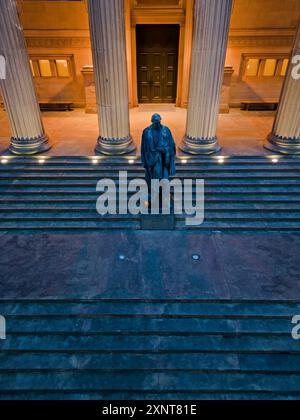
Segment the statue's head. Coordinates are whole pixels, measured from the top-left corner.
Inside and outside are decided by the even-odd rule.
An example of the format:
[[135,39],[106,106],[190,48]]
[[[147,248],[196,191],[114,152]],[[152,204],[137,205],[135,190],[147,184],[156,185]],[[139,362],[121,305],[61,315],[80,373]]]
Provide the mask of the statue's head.
[[152,117],[151,121],[152,123],[155,127],[159,127],[161,124],[162,119],[160,115],[158,114],[154,114]]

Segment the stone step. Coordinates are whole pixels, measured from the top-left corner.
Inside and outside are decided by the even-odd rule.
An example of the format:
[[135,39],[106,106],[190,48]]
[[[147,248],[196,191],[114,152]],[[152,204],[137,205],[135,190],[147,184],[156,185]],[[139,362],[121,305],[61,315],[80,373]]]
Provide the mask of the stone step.
[[165,317],[161,315],[147,316],[129,316],[123,315],[119,317],[109,316],[96,318],[92,316],[88,317],[70,317],[66,316],[46,318],[37,316],[29,318],[24,318],[7,317],[7,328],[10,335],[17,335],[25,333],[33,335],[61,334],[65,333],[69,334],[102,335],[108,334],[113,335],[121,331],[124,334],[135,334],[176,335],[187,334],[196,336],[201,335],[206,335],[221,334],[225,335],[232,334],[253,334],[257,335],[268,334],[276,335],[285,334],[290,336],[292,327],[291,318],[283,319],[229,319],[215,319],[191,317],[187,318],[178,316],[171,318]]
[[[130,156],[117,157],[95,156],[22,156],[5,156],[3,157],[9,161],[5,165],[20,165],[37,164],[41,159],[45,159],[45,164],[50,165],[56,164],[85,165],[93,164],[94,159],[98,160],[99,164],[115,165],[124,165],[130,161],[134,161],[134,164],[139,165],[141,164],[141,160],[140,156]],[[178,156],[175,162],[179,163],[186,160],[188,164],[197,164],[218,162],[220,158],[224,159],[224,164],[234,164],[238,163],[242,164],[247,163],[256,164],[272,163],[272,159],[277,159],[279,163],[296,163],[300,162],[299,155],[291,156],[269,154],[260,156],[256,155],[249,156],[243,155],[238,155],[226,156],[222,155],[206,156]]]
[[[96,178],[89,180],[85,180],[80,177],[72,179],[63,178],[51,179],[45,177],[45,179],[39,179],[33,176],[32,179],[18,178],[11,178],[11,180],[0,180],[0,188],[3,189],[8,187],[19,188],[25,187],[52,188],[71,188],[78,187],[88,188],[86,187],[95,188],[97,184],[100,180],[107,179],[112,179],[117,187],[122,186],[127,186],[129,182],[133,180],[132,178],[128,178],[128,182],[119,182],[118,177],[106,175],[104,178]],[[272,186],[299,187],[300,185],[300,177],[297,178],[293,176],[289,177],[285,177],[281,176],[277,177],[270,177],[270,178],[262,176],[255,179],[254,177],[244,178],[216,177],[213,179],[205,176],[196,178],[190,178],[186,177],[180,179],[183,185],[185,180],[193,181],[194,186],[197,180],[204,180],[206,186],[230,186],[253,186],[260,185],[274,187]],[[140,177],[135,179],[145,180]]]
[[[82,223],[83,227],[94,226],[100,226],[104,223],[121,223],[126,222],[140,223],[141,220],[139,216],[125,215],[109,215],[101,216],[94,212],[82,213],[84,212],[77,213],[67,212],[57,213],[56,210],[50,212],[33,212],[29,213],[23,212],[18,213],[12,212],[1,214],[0,228],[11,223],[23,223],[24,227],[29,224],[36,222],[37,226],[40,223],[48,223],[61,225],[62,223],[68,226],[71,224],[78,224]],[[204,228],[206,223],[211,223],[213,222],[222,224],[231,223],[233,228],[238,224],[246,225],[249,223],[262,223],[265,227],[270,226],[274,223],[279,224],[280,222],[284,226],[294,225],[298,223],[300,229],[300,214],[296,213],[283,212],[279,213],[269,212],[233,212],[221,212],[215,213],[206,211],[205,215]],[[191,217],[186,214],[175,215],[175,221],[184,223],[186,218]]]
[[[92,164],[77,166],[67,163],[66,164],[56,165],[15,165],[0,165],[0,175],[2,176],[16,174],[33,174],[40,175],[46,173],[54,176],[59,173],[67,174],[85,174],[87,175],[109,173],[113,172],[126,171],[130,174],[135,173],[142,175],[144,174],[144,168],[140,165],[92,165]],[[183,173],[191,174],[192,173],[202,172],[210,174],[216,174],[229,173],[234,174],[251,172],[249,173],[266,173],[269,171],[276,173],[292,173],[299,174],[299,162],[279,164],[275,165],[270,163],[258,164],[249,163],[233,164],[227,164],[221,165],[217,163],[190,165],[177,164],[176,169],[179,175]]]
[[[50,221],[75,222],[79,221],[90,222],[94,222],[98,223],[107,220],[115,221],[124,220],[140,220],[141,216],[139,215],[134,216],[130,214],[115,214],[117,215],[109,214],[102,216],[96,212],[96,209],[92,210],[75,212],[70,210],[61,212],[54,209],[47,212],[36,210],[29,212],[15,210],[17,211],[2,212],[0,223],[5,222],[17,221],[21,220],[26,221],[30,221],[45,222]],[[243,212],[239,211],[233,212],[224,210],[219,212],[210,211],[206,211],[205,216],[205,221],[227,221],[242,222],[265,221],[267,222],[271,220],[275,221],[300,222],[300,212],[279,211],[275,212],[271,210],[262,212],[260,210],[256,211],[247,211]],[[185,219],[188,215],[184,213],[174,217],[178,220]]]
[[[128,178],[144,178],[144,170],[131,170],[126,170],[126,167],[121,171],[116,170],[115,168],[98,170],[92,169],[89,171],[81,171],[69,169],[69,172],[64,169],[56,171],[40,170],[34,171],[27,168],[19,171],[0,171],[0,180],[16,178],[29,179],[58,179],[62,177],[66,179],[97,179],[105,177],[116,178],[120,177],[120,172],[127,172]],[[203,168],[191,168],[188,170],[185,168],[181,168],[177,170],[176,178],[199,178],[203,177],[207,178],[218,179],[221,177],[228,178],[238,178],[242,179],[247,178],[259,178],[263,177],[270,178],[277,178],[281,176],[284,178],[300,178],[300,172],[299,168],[292,169],[290,167],[284,170],[279,168],[275,170],[274,167],[262,170],[251,167],[253,168],[245,168],[234,171],[227,168],[222,170],[214,170]]]
[[[232,198],[228,196],[217,198],[208,196],[205,201],[205,206],[209,208],[228,208],[247,208],[247,206],[255,208],[268,208],[269,206],[273,208],[287,208],[286,206],[297,209],[299,208],[300,198],[291,199],[289,195],[285,196],[275,197],[271,196],[266,199],[265,197],[251,198],[246,199],[242,196],[239,198]],[[4,196],[0,196],[0,205],[3,209],[7,205],[14,205],[15,208],[30,205],[39,206],[51,206],[64,207],[75,206],[79,208],[83,207],[90,208],[95,206],[95,197],[91,198],[75,198],[63,197],[60,195],[56,198],[43,195],[37,198],[27,198],[22,198],[18,193],[17,197]]]
[[[96,209],[96,201],[91,202],[89,206],[80,203],[56,202],[44,204],[45,203],[39,202],[35,203],[23,201],[22,203],[18,202],[4,203],[0,201],[0,213],[14,213],[19,214],[23,212],[27,214],[30,212],[38,212],[42,213],[49,212],[55,212],[60,213],[64,212],[81,213],[95,213]],[[244,213],[258,212],[265,213],[293,213],[294,215],[299,212],[300,215],[299,203],[281,203],[265,202],[261,204],[252,203],[246,202],[236,204],[228,203],[215,204],[213,203],[205,203],[205,210],[213,213],[217,212],[220,213],[227,212],[235,213],[239,212]],[[126,204],[128,200],[111,200],[111,202],[119,204]],[[174,200],[174,202],[178,204],[184,202],[181,200]]]
[[128,352],[85,352],[81,353],[73,352],[34,352],[36,351],[20,353],[13,351],[5,351],[0,358],[0,370],[10,371],[55,370],[73,370],[77,369],[90,370],[99,370],[103,369],[116,370],[152,370],[154,365],[157,370],[184,370],[194,370],[217,371],[256,372],[291,372],[300,373],[299,356],[286,354],[256,354],[230,353],[224,354],[216,352],[208,353],[204,353],[198,352],[194,353],[186,352],[181,353],[137,352],[132,353]]
[[140,333],[120,333],[108,334],[95,334],[89,335],[85,333],[43,334],[28,334],[24,333],[8,335],[6,340],[0,342],[1,349],[1,353],[8,351],[19,351],[23,352],[30,351],[66,351],[70,352],[93,351],[117,351],[121,352],[132,351],[141,351],[180,352],[190,352],[225,353],[229,352],[240,353],[267,353],[274,354],[283,353],[300,355],[299,342],[292,339],[291,334],[272,334],[271,332],[262,334],[242,334],[232,333],[226,334],[222,333],[193,335],[181,333],[172,335],[168,333],[162,334],[142,332]]
[[280,392],[284,386],[285,391],[294,392],[299,392],[300,386],[300,375],[296,374],[291,375],[283,373],[274,375],[259,373],[250,373],[246,372],[238,373],[223,373],[209,372],[210,381],[207,372],[152,372],[147,373],[140,371],[121,372],[115,371],[88,371],[58,372],[45,373],[41,372],[21,373],[2,373],[0,385],[0,390],[16,390],[23,391],[27,389],[48,391],[52,390],[64,392],[66,390],[87,390],[87,383],[89,390],[100,391],[126,391],[128,392],[141,389],[154,392],[159,391],[204,391],[208,392],[221,391],[244,391],[248,392],[260,390],[262,392]]
[[300,232],[300,227],[299,222],[291,221],[278,221],[274,220],[264,221],[258,221],[250,220],[246,221],[242,220],[238,221],[234,219],[226,221],[220,220],[219,222],[215,221],[206,221],[201,225],[187,226],[185,220],[179,221],[176,222],[176,228],[180,230],[189,230],[193,229],[199,231],[207,232],[212,231],[213,233],[222,232],[265,232],[287,232],[285,233]]
[[[266,186],[262,183],[260,187],[258,184],[248,185],[241,183],[236,185],[226,184],[220,185],[220,182],[217,186],[210,185],[206,185],[205,190],[205,194],[220,193],[237,193],[246,195],[250,193],[255,194],[271,194],[275,193],[284,195],[293,193],[300,194],[300,184],[296,185],[288,184],[290,185],[274,185],[274,184]],[[52,184],[46,185],[37,184],[35,185],[25,186],[10,184],[5,188],[0,189],[0,194],[4,195],[22,193],[37,193],[41,195],[46,194],[57,194],[61,193],[66,194],[70,194],[75,193],[80,195],[85,194],[93,194],[99,196],[101,193],[96,192],[96,185],[84,185],[80,184],[69,186],[61,186]],[[193,187],[188,186],[184,189],[186,193],[196,192],[195,184]],[[116,191],[118,194],[119,190],[117,187]]]
[[[58,233],[72,233],[95,232],[101,230],[140,230],[141,226],[139,221],[131,220],[127,222],[123,220],[117,221],[102,221],[98,223],[94,222],[79,221],[75,222],[49,221],[50,222],[32,221],[33,222],[16,220],[0,224],[0,231],[20,233],[27,231],[31,233],[38,232],[42,232],[46,234],[55,232]],[[230,220],[227,222],[205,222],[201,225],[191,226],[187,226],[185,220],[175,222],[175,228],[179,230],[195,230],[210,233],[226,232],[230,233],[241,232],[271,232],[294,233],[300,231],[300,227],[299,222],[287,222],[277,221],[261,222],[247,221],[249,222]]]
[[266,392],[254,391],[248,392],[228,391],[226,392],[214,390],[214,392],[202,391],[188,391],[182,390],[179,392],[165,391],[158,391],[154,392],[141,390],[136,390],[128,392],[124,391],[120,392],[111,390],[109,392],[101,391],[84,390],[78,391],[66,390],[62,393],[49,390],[47,392],[35,390],[29,391],[2,391],[0,395],[0,400],[6,400],[15,401],[33,399],[37,401],[52,400],[58,401],[67,399],[71,401],[85,400],[92,401],[102,401],[113,400],[117,401],[130,400],[137,401],[141,400],[152,401],[160,401],[164,400],[171,401],[192,401],[199,400],[203,401],[210,400],[228,400],[239,401],[243,400],[248,401],[263,401],[267,400],[274,401],[287,401],[298,401],[300,397],[300,392],[291,392],[287,391],[273,392],[272,391]]
[[[32,175],[41,176],[44,174],[55,177],[59,174],[79,176],[81,175],[90,176],[98,176],[106,173],[119,174],[119,172],[127,172],[129,175],[136,174],[136,176],[144,176],[145,172],[143,166],[125,165],[98,166],[93,165],[83,166],[74,166],[67,163],[59,166],[34,165],[36,166],[24,165],[19,167],[0,165],[0,177],[16,175]],[[219,175],[225,173],[233,175],[246,175],[249,173],[267,174],[269,172],[276,174],[292,174],[299,175],[299,168],[300,160],[296,163],[287,163],[283,165],[266,164],[264,165],[247,164],[235,165],[225,165],[215,164],[209,165],[176,165],[176,171],[180,177],[183,173],[190,174],[201,173],[213,175]]]
[[[55,370],[59,369],[70,370],[78,369],[91,370],[99,370],[103,369],[118,370],[126,369],[139,370],[152,370],[154,365],[158,369],[164,370],[169,369],[176,369],[181,370],[184,365],[187,369],[239,370],[239,363],[238,358],[235,353],[226,355],[215,353],[208,354],[204,353],[192,354],[188,353],[176,354],[161,354],[148,352],[148,354],[142,353],[110,353],[106,352],[90,353],[68,353],[61,352],[57,353],[53,352],[46,353],[32,352],[26,352],[22,354],[8,351],[4,353],[5,358],[0,356],[0,372],[3,370],[11,371],[16,370],[31,370],[35,369],[46,370]],[[281,371],[297,371],[300,369],[299,364],[295,363],[298,359],[295,355],[285,360],[279,356],[277,357]],[[269,359],[270,370],[275,370],[274,362],[266,356],[261,359],[267,363]],[[265,366],[259,364],[257,370],[265,370]],[[248,363],[244,363],[246,367]],[[249,361],[251,364],[251,357]]]
[[[257,200],[285,200],[298,202],[300,197],[300,192],[286,189],[263,189],[265,190],[257,189],[244,189],[240,188],[237,190],[228,189],[215,190],[206,188],[205,191],[206,200],[212,199],[216,200],[220,199],[227,200],[237,199],[242,200],[250,200],[248,199]],[[22,197],[30,198],[51,199],[62,199],[63,196],[66,199],[76,199],[80,200],[93,199],[95,202],[100,195],[96,191],[80,190],[73,189],[72,191],[63,189],[50,190],[46,191],[43,189],[28,189],[28,188],[21,191],[8,189],[4,191],[0,191],[0,199],[18,199]],[[194,191],[192,191],[193,195],[194,197]]]
[[91,300],[42,300],[38,301],[24,300],[0,300],[0,313],[6,316],[34,317],[35,316],[43,317],[72,316],[93,316],[97,317],[109,315],[118,317],[122,315],[161,315],[174,317],[178,316],[206,318],[239,319],[245,319],[291,318],[296,314],[300,313],[300,302],[282,301],[242,301],[226,300],[222,301],[204,300],[144,300],[140,299],[126,300],[127,299],[117,300],[96,299]]
[[90,232],[101,230],[140,230],[141,226],[139,221],[131,218],[126,219],[125,221],[123,217],[122,219],[108,220],[104,220],[98,223],[94,222],[72,221],[67,222],[55,221],[51,220],[47,222],[35,221],[22,221],[18,220],[2,222],[0,225],[0,231],[14,231],[19,233],[23,231],[42,231],[46,233],[60,230],[65,231],[70,231],[70,233],[78,231],[92,231]]

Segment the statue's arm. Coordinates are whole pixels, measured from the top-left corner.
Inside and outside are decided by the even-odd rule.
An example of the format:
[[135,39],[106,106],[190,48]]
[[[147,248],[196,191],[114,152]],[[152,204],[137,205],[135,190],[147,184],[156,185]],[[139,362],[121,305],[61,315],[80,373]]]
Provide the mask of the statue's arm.
[[147,158],[146,160],[146,157],[147,149],[146,144],[147,146],[147,140],[146,131],[144,130],[142,137],[141,152],[142,162],[144,165],[145,166]]
[[148,134],[147,129],[143,132],[142,141],[141,152],[142,158],[142,162],[145,168],[150,168],[154,167],[158,159],[158,155],[157,152],[154,147],[153,142],[149,138]]
[[173,150],[175,157],[177,152],[176,149],[176,144],[171,131],[169,128],[169,133],[170,139],[173,149]]

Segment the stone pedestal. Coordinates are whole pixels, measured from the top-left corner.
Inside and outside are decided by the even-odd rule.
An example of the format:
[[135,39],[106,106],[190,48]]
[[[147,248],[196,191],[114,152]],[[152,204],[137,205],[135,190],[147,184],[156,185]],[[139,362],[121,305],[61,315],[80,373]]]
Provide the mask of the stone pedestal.
[[[300,70],[296,68],[296,64],[299,64],[300,50],[300,25],[299,25],[290,61],[281,96],[278,110],[272,132],[266,141],[265,146],[268,149],[274,152],[286,154],[300,154]],[[298,59],[294,58],[298,55]]]
[[217,130],[217,124],[220,107],[221,87],[222,87],[229,29],[232,6],[232,0],[195,0],[194,19],[194,28],[192,50],[192,56],[189,97],[186,134],[181,148],[185,153],[194,154],[212,154],[220,150],[216,134]]
[[16,1],[12,0],[0,0],[0,54],[5,58],[6,72],[5,79],[0,79],[0,85],[4,103],[8,116],[12,132],[10,151],[15,154],[34,154],[47,151],[50,147],[43,125],[39,106],[36,94],[25,41],[23,31],[21,27],[17,11]]
[[126,52],[125,29],[124,0],[89,0],[88,3],[94,68],[94,72],[100,133],[96,150],[96,152],[107,155],[120,155],[130,153],[136,149],[130,134],[128,85]]

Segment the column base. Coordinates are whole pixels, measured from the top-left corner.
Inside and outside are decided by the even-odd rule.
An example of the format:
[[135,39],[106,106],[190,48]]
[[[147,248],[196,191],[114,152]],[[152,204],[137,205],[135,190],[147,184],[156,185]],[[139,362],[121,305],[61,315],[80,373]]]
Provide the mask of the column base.
[[136,151],[136,146],[131,136],[121,139],[106,139],[102,137],[99,137],[97,145],[95,150],[97,154],[109,156],[114,156],[127,155],[132,153]]
[[205,139],[201,138],[197,139],[189,137],[190,136],[185,136],[181,145],[180,146],[180,150],[181,150],[185,153],[193,155],[209,155],[214,154],[220,151],[221,149],[220,145],[219,145],[217,137],[215,137],[211,139]]
[[270,134],[266,140],[264,144],[264,146],[266,149],[276,153],[285,154],[300,154],[300,138],[298,139],[292,138],[288,139],[279,137],[273,134]]
[[12,154],[19,155],[33,155],[46,152],[51,149],[52,146],[49,143],[49,139],[47,135],[44,134],[39,137],[32,139],[19,139],[11,138],[11,144],[9,150]]

